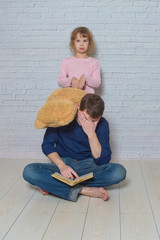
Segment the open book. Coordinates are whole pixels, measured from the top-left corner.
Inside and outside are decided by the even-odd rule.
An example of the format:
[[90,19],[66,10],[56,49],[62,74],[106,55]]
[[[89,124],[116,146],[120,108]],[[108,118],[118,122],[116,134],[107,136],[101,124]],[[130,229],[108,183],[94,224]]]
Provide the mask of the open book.
[[93,172],[83,175],[78,178],[75,178],[74,180],[66,178],[57,172],[55,172],[55,173],[51,175],[53,177],[71,186],[73,186],[79,183],[89,179],[93,178]]

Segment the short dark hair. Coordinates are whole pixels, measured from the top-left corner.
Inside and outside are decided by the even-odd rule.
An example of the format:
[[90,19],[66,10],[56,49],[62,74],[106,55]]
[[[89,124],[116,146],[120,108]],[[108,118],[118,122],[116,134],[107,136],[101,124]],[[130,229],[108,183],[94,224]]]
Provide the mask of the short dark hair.
[[102,116],[104,111],[104,102],[101,97],[95,94],[91,94],[89,93],[85,95],[82,99],[80,105],[80,110],[82,111],[86,110],[88,114],[89,114],[91,118],[96,119]]

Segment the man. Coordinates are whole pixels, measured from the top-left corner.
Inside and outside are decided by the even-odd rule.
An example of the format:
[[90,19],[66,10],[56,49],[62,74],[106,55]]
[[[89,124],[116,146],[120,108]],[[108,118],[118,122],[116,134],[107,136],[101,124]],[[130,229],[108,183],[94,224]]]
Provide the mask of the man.
[[[109,186],[121,182],[126,176],[126,170],[122,165],[114,163],[109,163],[111,157],[111,153],[109,141],[109,129],[108,122],[102,117],[104,109],[104,102],[97,94],[86,94],[82,99],[78,109],[76,118],[71,123],[66,126],[55,128],[47,128],[42,145],[43,153],[50,159],[51,163],[33,163],[26,166],[23,172],[23,176],[26,181],[41,188],[41,192],[45,195],[50,193],[71,201],[77,201],[78,195],[80,194],[88,196],[101,198],[104,200],[108,200],[108,192],[103,187]],[[72,187],[50,176],[55,172],[60,172],[64,177],[72,179],[77,178],[92,171],[94,176],[93,180],[88,180]]]

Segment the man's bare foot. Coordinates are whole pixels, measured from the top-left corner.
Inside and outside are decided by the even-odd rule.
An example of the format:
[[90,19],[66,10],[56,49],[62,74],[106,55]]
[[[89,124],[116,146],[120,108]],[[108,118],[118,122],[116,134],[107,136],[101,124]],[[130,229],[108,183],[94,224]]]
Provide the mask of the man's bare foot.
[[40,192],[44,195],[48,195],[49,193],[49,192],[43,189],[40,189]]
[[108,198],[108,192],[102,187],[83,187],[80,193],[80,194],[88,196],[98,198],[102,198],[105,202]]

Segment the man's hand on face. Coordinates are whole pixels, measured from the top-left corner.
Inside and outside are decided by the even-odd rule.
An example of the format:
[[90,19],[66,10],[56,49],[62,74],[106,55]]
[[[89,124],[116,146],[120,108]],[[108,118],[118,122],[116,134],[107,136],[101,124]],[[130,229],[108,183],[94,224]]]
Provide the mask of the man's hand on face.
[[70,179],[78,178],[79,177],[75,171],[69,166],[67,165],[63,165],[63,167],[61,167],[60,172],[62,175],[63,176]]
[[85,112],[86,111],[80,111],[79,109],[78,114],[78,120],[80,123],[84,131],[88,137],[92,137],[95,132],[96,127],[100,118],[99,118],[96,120],[91,119],[90,115]]

